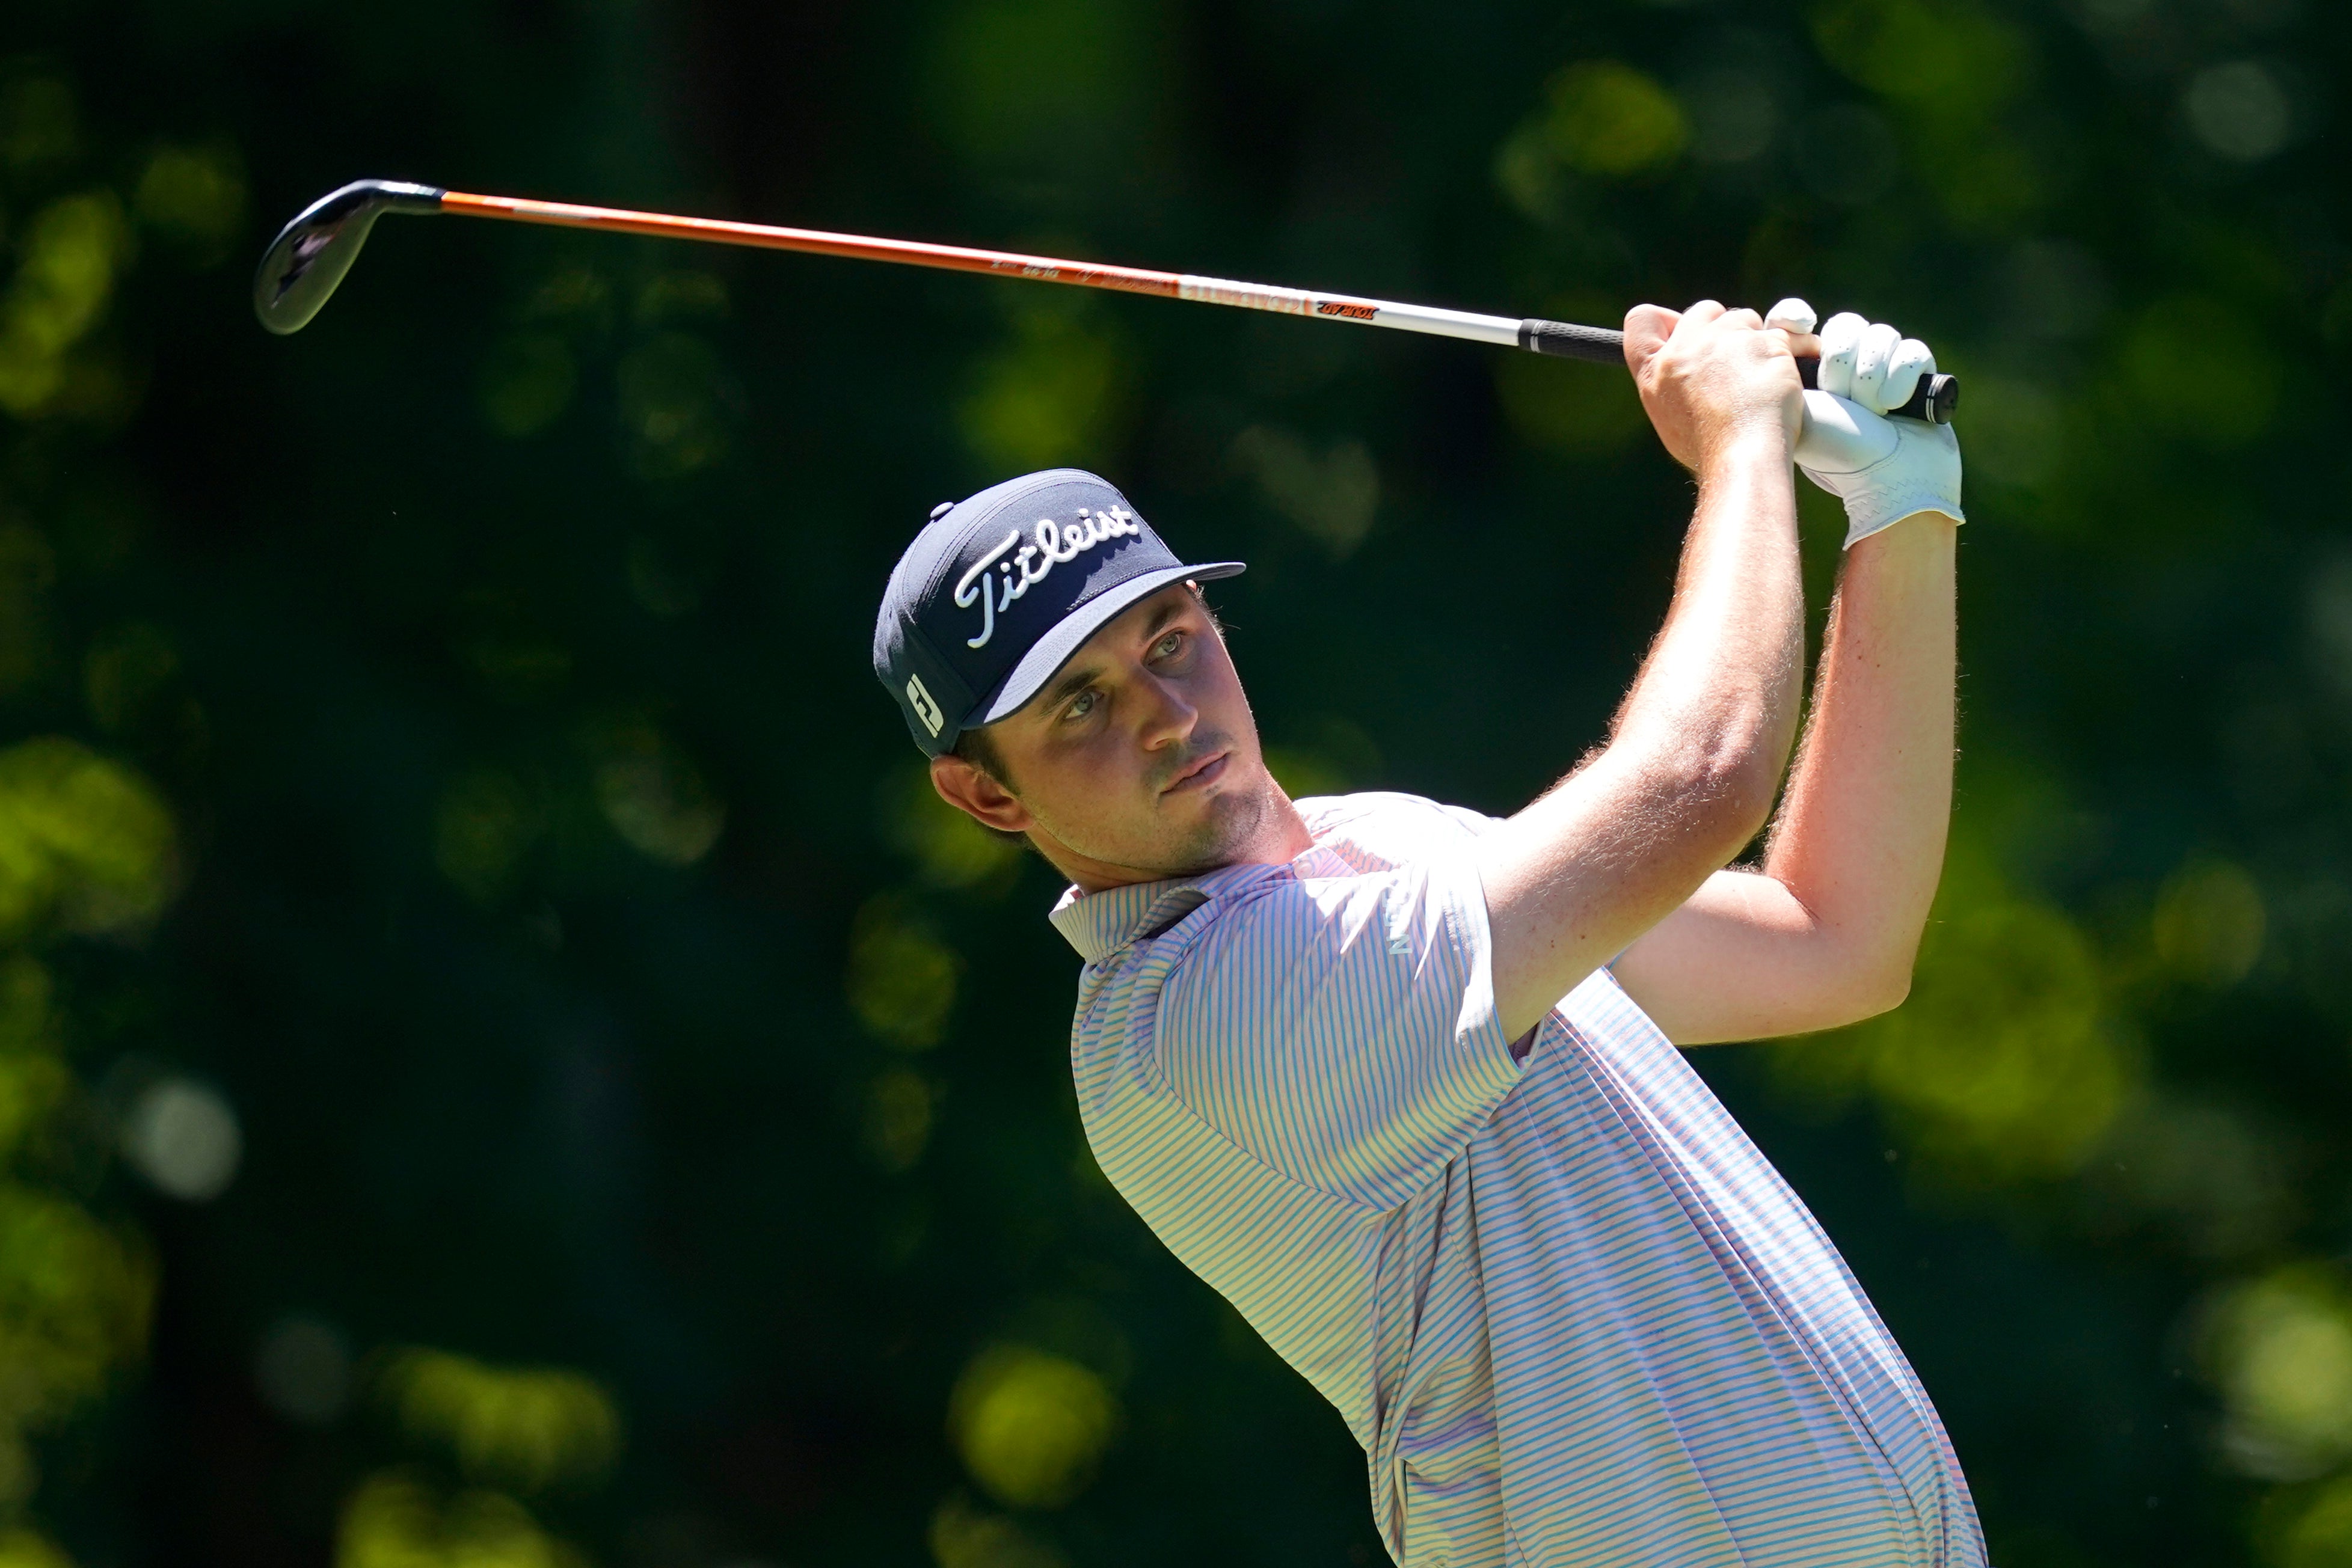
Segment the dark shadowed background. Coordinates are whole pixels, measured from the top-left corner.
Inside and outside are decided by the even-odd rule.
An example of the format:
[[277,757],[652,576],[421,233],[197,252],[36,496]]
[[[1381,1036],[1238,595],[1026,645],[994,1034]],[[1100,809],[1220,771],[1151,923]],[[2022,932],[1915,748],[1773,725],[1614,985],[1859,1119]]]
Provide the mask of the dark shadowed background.
[[[1053,878],[943,813],[866,660],[881,580],[929,507],[1023,468],[1069,460],[1110,475],[1181,550],[1254,563],[1216,594],[1280,773],[1298,791],[1394,787],[1506,812],[1592,743],[1662,611],[1688,496],[1616,371],[1333,325],[901,269],[441,220],[390,220],[319,322],[282,341],[254,324],[248,271],[279,222],[356,176],[1009,246],[1500,311],[1612,321],[1634,300],[1808,298],[1903,324],[1967,380],[1961,789],[1947,887],[1909,1005],[1838,1037],[1706,1053],[1702,1065],[1838,1239],[1947,1416],[2001,1568],[2352,1562],[2352,549],[2340,398],[2352,348],[2340,10],[2312,0],[1823,0],[1806,5],[1175,0],[537,0],[85,5],[20,0],[0,38],[0,1564],[396,1568],[1024,1568],[1379,1563],[1360,1459],[1339,1420],[1128,1214],[1084,1152],[1065,1058],[1076,958],[1044,924]],[[1840,526],[1811,497],[1808,550],[1819,609]]]

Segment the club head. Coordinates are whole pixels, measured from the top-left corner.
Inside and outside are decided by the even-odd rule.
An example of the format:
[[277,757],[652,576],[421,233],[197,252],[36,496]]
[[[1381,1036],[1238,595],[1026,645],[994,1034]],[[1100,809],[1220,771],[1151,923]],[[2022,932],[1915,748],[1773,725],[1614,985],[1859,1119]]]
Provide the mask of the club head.
[[375,219],[385,212],[432,213],[441,211],[441,189],[415,184],[372,180],[352,183],[314,202],[283,228],[263,257],[255,283],[254,301],[257,318],[267,329],[280,336],[299,330],[316,315],[352,267]]

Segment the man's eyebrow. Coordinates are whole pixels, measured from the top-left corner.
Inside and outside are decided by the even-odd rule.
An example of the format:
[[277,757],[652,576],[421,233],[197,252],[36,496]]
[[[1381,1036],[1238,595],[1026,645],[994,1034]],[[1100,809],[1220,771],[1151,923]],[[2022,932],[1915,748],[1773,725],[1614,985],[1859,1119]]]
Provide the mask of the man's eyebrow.
[[1090,664],[1071,670],[1060,677],[1046,692],[1043,707],[1048,709],[1058,706],[1065,700],[1093,683],[1098,675],[1098,670]]
[[1189,608],[1190,601],[1189,597],[1182,599],[1169,599],[1162,601],[1147,622],[1143,639],[1150,641],[1170,622],[1182,614]]

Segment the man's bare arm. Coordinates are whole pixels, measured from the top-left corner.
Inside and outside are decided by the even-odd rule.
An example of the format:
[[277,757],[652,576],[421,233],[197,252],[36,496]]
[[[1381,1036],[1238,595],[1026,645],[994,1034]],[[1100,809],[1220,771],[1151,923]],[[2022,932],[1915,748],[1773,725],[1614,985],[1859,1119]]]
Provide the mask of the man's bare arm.
[[1799,385],[1789,337],[1707,301],[1681,317],[1646,307],[1627,319],[1627,352],[1650,414],[1669,451],[1698,475],[1699,496],[1666,622],[1616,718],[1608,745],[1559,785],[1480,842],[1480,867],[1493,933],[1493,973],[1497,1017],[1514,1037],[1531,1027],[1578,982],[1678,907],[1762,826],[1793,736],[1801,663],[1802,606],[1789,454],[1801,413]]
[[1754,1039],[1834,1027],[1884,1011],[1902,1001],[1941,868],[1951,794],[1954,711],[1955,523],[1942,515],[1924,512],[1855,544],[1847,554],[1804,742],[1759,872],[1719,872],[1685,905],[1633,945],[1614,970],[1624,988],[1677,1043]]

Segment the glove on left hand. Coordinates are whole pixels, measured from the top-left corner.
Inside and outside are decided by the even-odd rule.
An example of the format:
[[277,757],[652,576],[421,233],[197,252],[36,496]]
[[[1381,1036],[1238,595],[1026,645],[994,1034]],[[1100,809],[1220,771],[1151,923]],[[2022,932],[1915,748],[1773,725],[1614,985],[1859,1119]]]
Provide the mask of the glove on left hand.
[[1958,523],[1966,521],[1960,504],[1961,461],[1956,436],[1950,428],[1908,419],[1888,419],[1848,400],[1818,390],[1805,392],[1805,423],[1794,453],[1796,464],[1813,484],[1843,499],[1849,522],[1844,549],[1914,514],[1936,511]]
[[[1911,515],[1935,511],[1961,523],[1961,463],[1956,436],[1949,427],[1884,416],[1884,411],[1907,401],[1921,376],[1934,371],[1933,357],[1925,345],[1850,313],[1832,318],[1822,331],[1822,354],[1817,389],[1805,392],[1806,418],[1794,454],[1798,467],[1819,487],[1841,497],[1850,522],[1845,549]],[[1775,306],[1766,323],[1796,331],[1811,329],[1815,315],[1802,300],[1790,299]]]

